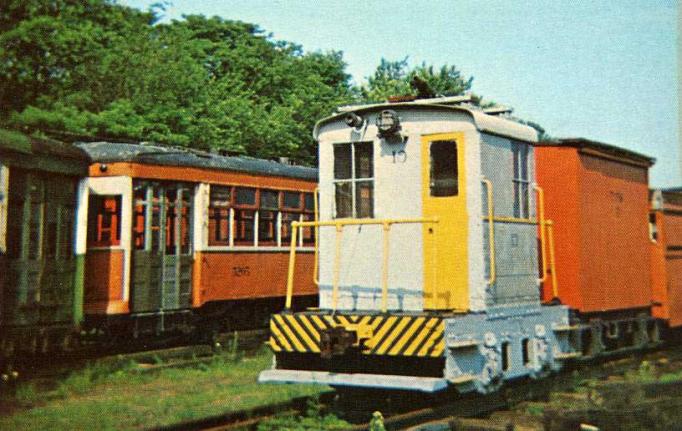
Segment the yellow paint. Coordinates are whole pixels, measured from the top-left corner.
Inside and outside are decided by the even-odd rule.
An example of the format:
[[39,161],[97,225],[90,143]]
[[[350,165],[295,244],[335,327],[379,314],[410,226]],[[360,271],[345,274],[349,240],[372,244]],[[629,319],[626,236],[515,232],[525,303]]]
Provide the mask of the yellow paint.
[[389,351],[389,355],[397,355],[404,346],[410,339],[426,318],[424,317],[419,317],[413,321],[409,329],[406,330],[401,337]]
[[[428,310],[467,310],[469,306],[468,265],[467,240],[468,236],[468,220],[466,208],[466,191],[465,141],[463,132],[423,135],[421,145],[423,218],[438,218],[438,225],[423,225],[424,273],[424,308]],[[458,183],[458,195],[449,197],[430,197],[430,144],[435,141],[447,141],[454,139],[457,143]]]
[[293,315],[285,315],[287,323],[293,330],[298,337],[303,340],[307,347],[306,351],[319,352],[318,344],[319,340],[315,340],[311,339],[307,332],[300,326]]
[[440,320],[435,318],[431,318],[420,332],[420,333],[405,352],[405,356],[410,356],[414,354],[416,349],[420,346],[432,328],[440,323]]
[[304,352],[307,350],[303,345],[289,328],[284,321],[281,315],[274,315],[273,317],[279,324],[282,327],[287,338],[292,341],[294,349],[299,352]]
[[387,350],[389,349],[396,338],[397,337],[402,334],[406,326],[410,323],[410,319],[404,318],[399,321],[397,326],[383,339],[381,344],[377,350],[377,354],[381,355],[386,354]]

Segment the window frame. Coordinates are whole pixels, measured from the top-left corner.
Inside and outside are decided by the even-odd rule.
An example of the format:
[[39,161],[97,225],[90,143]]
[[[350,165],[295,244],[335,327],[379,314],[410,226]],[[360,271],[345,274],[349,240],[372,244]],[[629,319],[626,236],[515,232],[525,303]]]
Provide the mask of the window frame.
[[[455,198],[459,196],[460,188],[459,180],[460,175],[459,156],[458,158],[459,147],[456,139],[437,139],[429,142],[429,198]],[[454,193],[450,194],[434,194],[434,190],[440,190],[446,188],[443,186],[435,186],[434,184],[436,175],[434,175],[436,165],[433,150],[435,145],[439,146],[444,144],[451,144],[454,148]]]
[[[308,209],[305,204],[306,195],[314,193],[307,190],[284,189],[264,185],[263,187],[247,185],[208,184],[209,188],[207,207],[208,220],[207,231],[208,240],[207,247],[212,250],[237,250],[261,248],[268,249],[288,249],[291,236],[291,228],[287,236],[283,235],[285,228],[284,214],[288,214],[287,223],[314,219],[314,208]],[[213,206],[212,192],[214,187],[229,189],[230,193],[228,233],[228,239],[219,242],[215,240],[216,230],[216,223],[212,221],[213,213],[218,207]],[[252,214],[249,218],[250,225],[253,229],[253,238],[245,240],[237,238],[238,211],[248,211]],[[237,188],[251,189],[255,191],[255,204],[236,204]],[[268,212],[274,214],[267,221],[273,223],[274,237],[263,240],[261,233],[262,226],[263,212]],[[300,228],[304,231],[298,240],[298,247],[310,247],[314,242],[314,232],[312,228]],[[261,207],[261,198],[264,191],[277,192],[277,208],[271,207]],[[299,207],[291,207],[285,206],[285,193],[292,193],[298,195]]]
[[[360,141],[358,142],[342,142],[334,143],[332,152],[333,156],[333,174],[332,185],[334,192],[333,209],[334,219],[340,219],[349,218],[353,219],[362,218],[375,218],[375,195],[374,193],[375,179],[374,141]],[[349,178],[343,178],[337,179],[335,170],[336,164],[336,148],[347,144],[350,148],[350,162],[351,174]],[[357,172],[356,145],[367,145],[371,150],[370,162],[371,162],[371,177],[357,177]],[[371,186],[371,210],[368,216],[358,217],[359,206],[357,200],[358,196],[358,183],[369,183]],[[337,186],[342,184],[350,184],[351,194],[351,201],[350,216],[339,216],[337,204]]]
[[[90,194],[88,206],[87,245],[87,249],[100,248],[113,248],[120,247],[121,243],[121,220],[123,196],[120,194]],[[101,238],[105,232],[109,234],[109,239],[105,240]],[[108,217],[109,227],[104,226],[104,219]],[[107,204],[113,202],[113,210],[107,208]],[[98,205],[95,209],[92,203],[96,200]]]
[[511,142],[512,164],[512,213],[513,217],[523,219],[529,219],[531,214],[530,195],[530,149],[528,144],[517,142]]

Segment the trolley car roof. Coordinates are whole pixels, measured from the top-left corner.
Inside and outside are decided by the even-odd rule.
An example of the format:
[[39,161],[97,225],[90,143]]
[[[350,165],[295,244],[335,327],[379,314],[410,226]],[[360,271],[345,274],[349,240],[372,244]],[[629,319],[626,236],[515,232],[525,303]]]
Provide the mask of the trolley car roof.
[[289,165],[273,161],[248,157],[224,156],[216,154],[183,148],[162,146],[144,143],[137,144],[104,142],[80,142],[75,144],[85,151],[95,163],[132,162],[168,166],[181,166],[240,172],[252,174],[293,178],[305,180],[317,181],[318,176],[317,169],[309,167]]

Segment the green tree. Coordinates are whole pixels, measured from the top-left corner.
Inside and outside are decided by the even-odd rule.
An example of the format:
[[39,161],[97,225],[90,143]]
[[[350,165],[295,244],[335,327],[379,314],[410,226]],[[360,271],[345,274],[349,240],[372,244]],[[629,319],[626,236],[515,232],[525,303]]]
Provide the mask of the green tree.
[[461,95],[470,90],[473,82],[473,77],[465,78],[454,65],[444,65],[439,68],[424,63],[410,70],[407,57],[398,61],[389,61],[383,58],[372,76],[367,78],[367,84],[362,86],[361,91],[362,98],[367,101],[382,101],[391,96],[409,96],[428,97]]

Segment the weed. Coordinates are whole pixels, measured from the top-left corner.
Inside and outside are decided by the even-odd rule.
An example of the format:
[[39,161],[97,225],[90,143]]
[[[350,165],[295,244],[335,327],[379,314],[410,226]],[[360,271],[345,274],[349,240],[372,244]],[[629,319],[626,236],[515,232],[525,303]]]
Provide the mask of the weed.
[[[327,414],[323,415],[321,406],[318,399],[315,398],[308,401],[305,415],[301,416],[289,415],[284,415],[275,417],[259,424],[258,431],[284,430],[295,431],[328,431],[345,429],[349,427],[349,423],[340,419],[336,416],[332,414]],[[382,431],[378,427],[375,431]]]
[[542,416],[544,413],[544,405],[537,403],[529,403],[526,408],[527,413],[532,416]]
[[[235,360],[226,355],[222,355],[200,367],[162,369],[152,375],[128,372],[136,366],[128,362],[119,362],[114,365],[95,364],[73,373],[63,380],[56,382],[57,390],[44,391],[39,387],[26,386],[18,393],[27,402],[18,404],[33,408],[16,411],[10,416],[0,417],[0,429],[24,430],[33,429],[67,430],[76,429],[137,429],[158,427],[192,419],[282,402],[298,397],[319,394],[329,388],[306,385],[283,385],[263,386],[256,382],[258,372],[271,366],[272,354],[265,350],[257,355]],[[296,420],[296,426],[289,429],[339,429],[337,417],[317,413]],[[316,409],[311,407],[309,413],[314,413]],[[281,429],[284,427],[273,427],[269,429]]]

